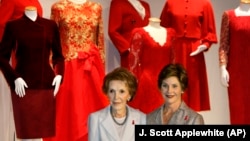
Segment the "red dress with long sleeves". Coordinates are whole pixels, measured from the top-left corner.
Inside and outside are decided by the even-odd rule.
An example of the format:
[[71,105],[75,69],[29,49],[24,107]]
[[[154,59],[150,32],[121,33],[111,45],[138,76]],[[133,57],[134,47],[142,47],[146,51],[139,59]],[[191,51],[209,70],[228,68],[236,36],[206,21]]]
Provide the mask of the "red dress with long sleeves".
[[77,4],[68,0],[58,1],[52,5],[51,19],[55,20],[58,25],[60,33],[63,53],[65,57],[65,73],[63,82],[56,99],[57,100],[56,107],[56,136],[52,138],[44,139],[44,141],[87,141],[88,133],[87,123],[89,114],[108,105],[108,99],[102,92],[102,84],[105,73],[104,67],[105,61],[105,53],[102,11],[102,6],[98,3],[87,0],[84,4]]
[[249,22],[250,20],[250,16],[236,16],[234,10],[228,10],[223,13],[221,25],[221,29],[219,53],[220,65],[227,65],[227,69],[230,77],[228,90],[229,102],[230,116],[231,124],[250,124],[250,114],[249,110],[250,106],[250,75],[249,71],[250,67],[249,66],[250,62],[249,58],[250,52],[250,26]]
[[131,33],[134,28],[146,26],[148,24],[150,15],[150,9],[149,4],[144,1],[139,0],[140,4],[141,3],[145,10],[145,16],[143,19],[141,16],[138,12],[128,0],[112,0],[110,6],[109,20],[108,27],[108,32],[109,36],[115,47],[116,47],[120,54],[121,66],[127,68],[128,68],[129,60],[128,58],[129,54],[128,50],[130,46]]
[[214,17],[212,6],[209,0],[167,0],[160,17],[161,19],[161,25],[167,27],[171,27],[175,29],[177,38],[175,44],[174,48],[175,52],[175,59],[176,63],[181,63],[186,68],[188,75],[189,79],[188,84],[189,85],[183,97],[188,106],[192,108],[197,111],[210,110],[209,90],[208,87],[206,67],[204,56],[204,53],[202,52],[194,56],[190,56],[191,53],[196,50],[199,45],[204,44],[209,48],[206,51],[211,47],[212,43],[217,43],[216,31]]

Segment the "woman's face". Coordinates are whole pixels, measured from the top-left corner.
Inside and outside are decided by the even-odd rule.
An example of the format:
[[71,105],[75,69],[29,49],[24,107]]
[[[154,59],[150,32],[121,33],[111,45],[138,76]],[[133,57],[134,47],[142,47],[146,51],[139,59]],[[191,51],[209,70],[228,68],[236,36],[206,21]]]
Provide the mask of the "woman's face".
[[116,110],[125,109],[126,107],[127,102],[130,97],[129,90],[125,82],[126,81],[117,80],[113,80],[111,81],[110,81],[109,85],[109,89],[107,94],[110,101],[110,103],[113,109]]
[[182,95],[183,91],[182,90],[181,85],[177,77],[173,76],[170,77],[165,79],[164,79],[162,83],[161,88],[160,90],[162,94],[165,101],[165,104],[170,105],[175,105],[179,106],[179,103],[180,105],[182,99]]

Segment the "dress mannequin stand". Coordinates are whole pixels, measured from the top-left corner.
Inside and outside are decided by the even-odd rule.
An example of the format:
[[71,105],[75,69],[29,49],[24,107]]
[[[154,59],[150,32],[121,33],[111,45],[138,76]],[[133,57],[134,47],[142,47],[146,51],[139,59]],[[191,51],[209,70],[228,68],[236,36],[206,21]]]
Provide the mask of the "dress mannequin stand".
[[33,6],[29,6],[25,7],[25,12],[24,10],[25,15],[33,21],[35,21],[37,17],[37,8]]
[[[240,4],[234,11],[236,16],[250,16],[250,0],[241,0]],[[227,63],[223,63],[220,68],[221,72],[221,84],[222,82],[223,86],[227,87],[229,86],[228,82],[229,84],[229,80],[230,76],[226,68],[227,67]]]
[[160,25],[161,20],[158,18],[157,18],[151,17],[153,18],[149,18],[149,23],[148,25],[144,27],[145,31],[147,31],[153,39],[161,45],[165,44],[167,37],[167,33],[165,29],[165,28]]

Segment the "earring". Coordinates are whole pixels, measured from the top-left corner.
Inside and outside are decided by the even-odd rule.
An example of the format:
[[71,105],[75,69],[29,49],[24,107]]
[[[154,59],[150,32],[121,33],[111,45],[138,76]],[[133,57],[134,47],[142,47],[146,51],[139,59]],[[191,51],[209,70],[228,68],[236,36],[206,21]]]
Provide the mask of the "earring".
[[130,101],[131,97],[130,97],[126,99],[128,100],[126,101]]

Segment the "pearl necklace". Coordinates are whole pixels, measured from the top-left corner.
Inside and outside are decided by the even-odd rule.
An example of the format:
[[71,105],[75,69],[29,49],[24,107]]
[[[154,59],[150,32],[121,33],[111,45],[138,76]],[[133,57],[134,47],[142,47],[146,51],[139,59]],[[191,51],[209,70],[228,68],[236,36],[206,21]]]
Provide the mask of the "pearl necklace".
[[117,125],[121,126],[125,124],[127,120],[128,116],[128,108],[126,106],[126,115],[124,121],[121,123],[117,122],[115,118],[112,114],[112,107],[110,107],[110,110],[111,116],[113,120]]

